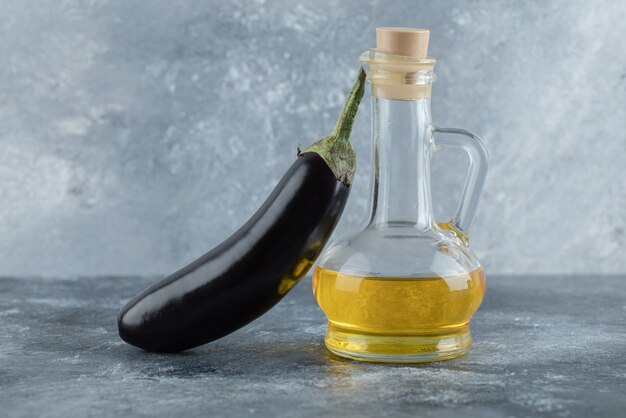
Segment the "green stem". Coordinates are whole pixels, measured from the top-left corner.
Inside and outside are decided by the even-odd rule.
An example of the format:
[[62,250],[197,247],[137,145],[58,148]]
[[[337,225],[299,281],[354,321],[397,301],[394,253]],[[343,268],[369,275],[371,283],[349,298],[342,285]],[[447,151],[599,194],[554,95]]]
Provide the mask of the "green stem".
[[356,114],[360,103],[364,93],[366,75],[362,67],[341,112],[341,114],[331,135],[324,138],[316,142],[304,150],[302,153],[314,152],[320,155],[324,159],[335,175],[338,180],[349,186],[351,185],[356,167],[356,155],[349,140]]
[[359,105],[364,94],[366,74],[361,66],[358,76],[354,83],[350,93],[344,104],[341,114],[331,135],[341,139],[349,140],[350,135],[355,117],[357,113]]

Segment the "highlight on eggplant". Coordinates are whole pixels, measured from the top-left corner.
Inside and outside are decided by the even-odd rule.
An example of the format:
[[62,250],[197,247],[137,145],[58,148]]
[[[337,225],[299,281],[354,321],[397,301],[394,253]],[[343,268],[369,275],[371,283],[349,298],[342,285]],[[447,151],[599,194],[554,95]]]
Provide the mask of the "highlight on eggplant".
[[228,239],[193,262],[148,288],[130,300],[120,311],[117,318],[120,337],[129,344],[154,352],[176,352],[196,347],[220,338],[242,327],[262,315],[272,307],[308,272],[334,230],[347,201],[356,166],[356,156],[349,139],[353,123],[365,88],[365,72],[361,68],[332,134],[318,141],[303,151],[298,150],[298,157],[260,208],[245,224]]

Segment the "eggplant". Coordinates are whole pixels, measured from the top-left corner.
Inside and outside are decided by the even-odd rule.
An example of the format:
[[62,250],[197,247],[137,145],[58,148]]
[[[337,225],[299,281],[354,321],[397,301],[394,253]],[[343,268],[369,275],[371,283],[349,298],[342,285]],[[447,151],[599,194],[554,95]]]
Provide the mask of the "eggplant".
[[282,299],[293,286],[308,272],[331,235],[341,215],[349,195],[356,165],[356,157],[349,139],[353,122],[364,91],[365,72],[361,69],[332,134],[318,141],[302,152],[298,147],[298,157],[260,208],[245,224],[228,239],[193,262],[148,288],[130,300],[120,311],[117,318],[120,338],[130,344],[152,352],[176,352],[196,347],[223,337],[251,322],[266,312]]

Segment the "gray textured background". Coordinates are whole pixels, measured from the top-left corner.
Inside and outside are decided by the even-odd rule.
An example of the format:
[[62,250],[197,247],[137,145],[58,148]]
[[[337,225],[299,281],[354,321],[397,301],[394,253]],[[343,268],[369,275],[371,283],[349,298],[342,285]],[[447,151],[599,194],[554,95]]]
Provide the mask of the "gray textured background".
[[[4,0],[0,5],[0,275],[162,274],[181,266],[228,236],[253,213],[294,159],[297,143],[306,144],[330,132],[358,66],[357,55],[374,44],[375,26],[422,26],[432,29],[430,55],[439,59],[432,111],[437,124],[468,128],[482,135],[491,150],[492,166],[473,232],[472,246],[490,273],[625,273],[626,132],[626,3],[610,1],[398,1],[255,1],[48,1],[29,2]],[[339,230],[355,225],[364,214],[368,191],[369,159],[369,101],[365,101],[352,136],[360,158],[355,187]],[[442,219],[453,214],[467,166],[463,154],[450,153],[436,157],[433,172],[437,214]]]

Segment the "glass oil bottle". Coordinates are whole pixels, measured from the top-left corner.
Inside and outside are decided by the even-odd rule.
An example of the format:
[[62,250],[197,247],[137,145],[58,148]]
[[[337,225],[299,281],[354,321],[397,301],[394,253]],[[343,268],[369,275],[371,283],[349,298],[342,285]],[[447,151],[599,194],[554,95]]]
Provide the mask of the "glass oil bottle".
[[[361,227],[345,235],[328,247],[320,257],[313,277],[313,292],[329,323],[324,342],[330,351],[341,356],[364,361],[391,362],[420,362],[450,359],[463,355],[471,346],[470,319],[481,303],[485,290],[485,277],[482,267],[468,247],[468,235],[483,186],[488,164],[487,150],[479,137],[462,129],[436,127],[431,120],[430,106],[435,60],[427,56],[429,31],[424,29],[377,28],[377,47],[362,54],[360,59],[368,69],[368,78],[371,83],[373,124],[371,196],[367,215]],[[454,219],[445,224],[434,221],[430,185],[430,159],[433,152],[446,147],[462,148],[470,155],[470,168],[460,204]]]

